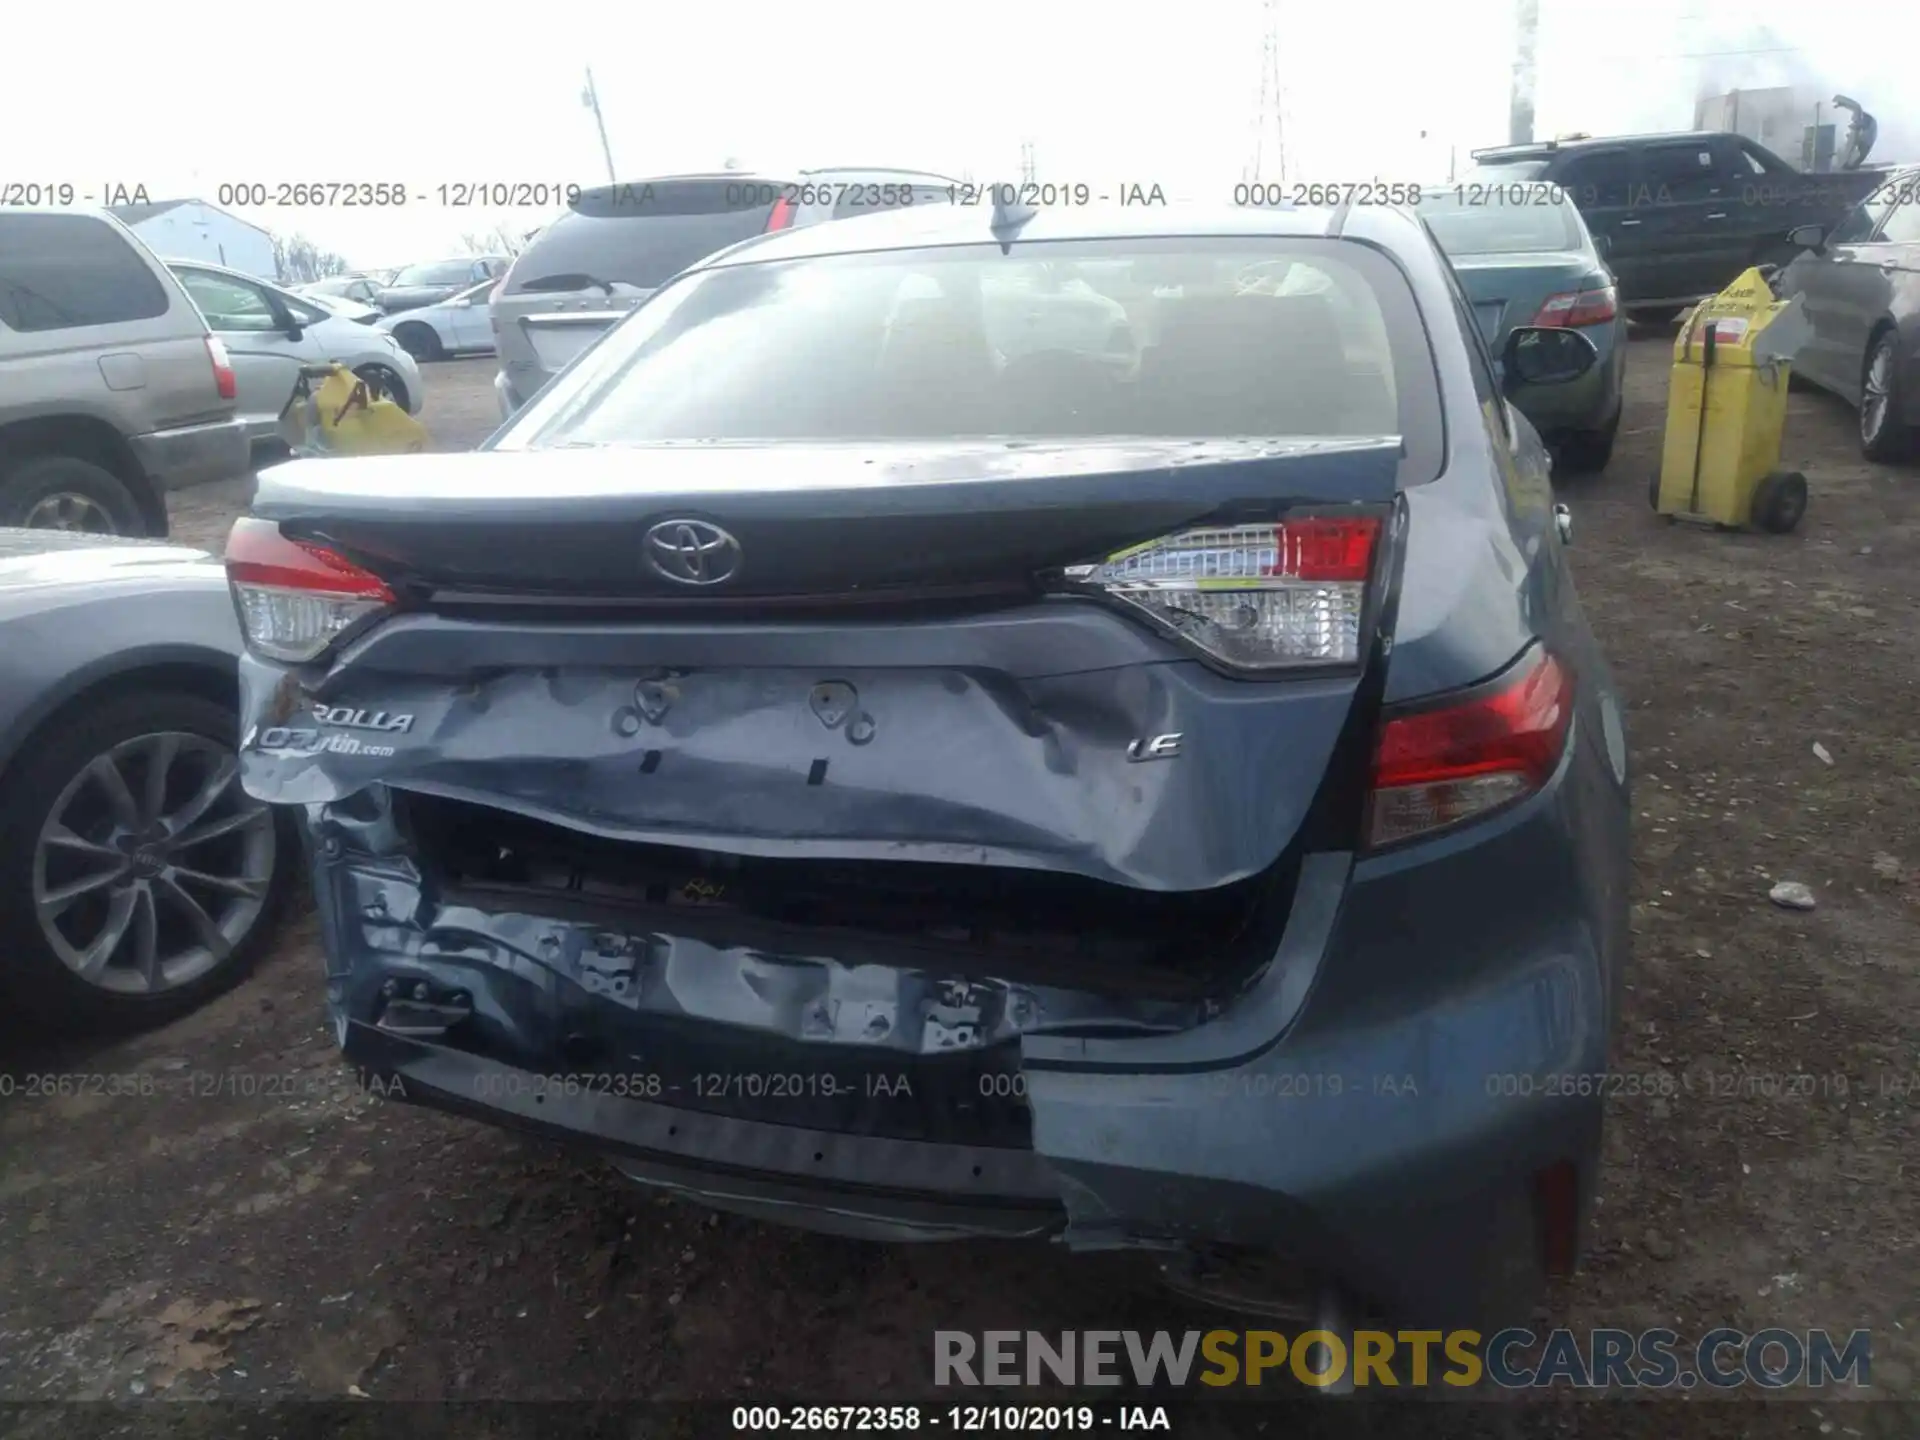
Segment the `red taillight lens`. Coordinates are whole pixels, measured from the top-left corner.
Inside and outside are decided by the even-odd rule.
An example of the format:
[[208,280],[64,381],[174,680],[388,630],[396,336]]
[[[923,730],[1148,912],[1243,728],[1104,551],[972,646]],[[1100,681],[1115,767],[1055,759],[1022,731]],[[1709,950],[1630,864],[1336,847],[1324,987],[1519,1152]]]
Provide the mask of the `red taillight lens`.
[[206,344],[213,370],[219,397],[225,400],[237,400],[237,378],[222,340],[209,334],[206,338]]
[[1572,714],[1572,685],[1564,666],[1537,647],[1505,681],[1488,693],[1461,702],[1388,719],[1380,731],[1374,759],[1368,827],[1369,844],[1383,846],[1449,827],[1499,809],[1537,791],[1552,776],[1560,761]]
[[1616,287],[1608,286],[1597,289],[1561,293],[1550,296],[1530,323],[1537,327],[1570,328],[1612,321],[1618,316]]
[[795,207],[790,198],[783,195],[774,203],[765,227],[766,231],[770,232],[788,228],[792,225],[795,217]]
[[395,595],[383,580],[324,546],[288,539],[272,521],[243,516],[235,522],[226,547],[225,566],[246,643],[264,658],[299,663],[317,658],[345,631],[395,603]]
[[1350,518],[1310,518],[1275,526],[1274,532],[1279,561],[1271,574],[1306,581],[1365,582],[1369,575],[1380,522],[1375,516]]
[[1362,627],[1381,518],[1375,515],[1293,517],[1280,524],[1245,525],[1183,532],[1112,555],[1103,563],[1069,570],[1069,580],[1131,604],[1217,658],[1235,667],[1256,671],[1359,663],[1363,649]]

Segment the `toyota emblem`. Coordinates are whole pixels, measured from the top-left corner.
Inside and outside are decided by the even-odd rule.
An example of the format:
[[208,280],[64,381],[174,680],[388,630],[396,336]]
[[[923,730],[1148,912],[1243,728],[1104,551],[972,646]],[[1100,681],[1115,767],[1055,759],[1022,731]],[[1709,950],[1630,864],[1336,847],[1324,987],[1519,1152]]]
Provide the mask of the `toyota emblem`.
[[644,542],[646,562],[662,577],[679,584],[702,586],[718,585],[732,578],[741,566],[742,554],[738,541],[724,529],[705,521],[693,519],[674,519],[655,524],[647,531]]

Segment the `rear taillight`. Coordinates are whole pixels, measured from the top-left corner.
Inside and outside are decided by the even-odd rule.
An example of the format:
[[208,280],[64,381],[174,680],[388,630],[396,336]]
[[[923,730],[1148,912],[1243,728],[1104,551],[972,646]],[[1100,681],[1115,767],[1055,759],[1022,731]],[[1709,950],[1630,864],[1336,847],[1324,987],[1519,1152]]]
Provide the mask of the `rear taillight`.
[[1537,792],[1551,777],[1559,764],[1572,718],[1572,683],[1563,665],[1537,646],[1507,675],[1489,689],[1468,699],[1386,719],[1380,731],[1374,757],[1368,820],[1368,842],[1375,847],[1389,845],[1485,815]]
[[254,652],[269,659],[300,664],[317,658],[343,633],[396,603],[393,592],[383,580],[324,546],[289,539],[270,521],[244,516],[235,522],[227,543],[225,566],[245,641]]
[[1616,289],[1611,285],[1602,288],[1555,294],[1549,297],[1531,322],[1532,326],[1554,328],[1570,328],[1612,321],[1618,314]]
[[1376,515],[1296,518],[1280,523],[1188,531],[1121,552],[1101,564],[1070,569],[1068,580],[1130,604],[1231,667],[1255,671],[1356,664],[1361,657],[1364,613],[1381,521]]
[[789,197],[783,195],[774,203],[765,227],[766,231],[770,232],[789,228],[793,223],[795,216],[795,206]]
[[219,397],[225,400],[237,400],[237,379],[227,351],[220,339],[209,334],[206,338],[206,344],[213,370]]

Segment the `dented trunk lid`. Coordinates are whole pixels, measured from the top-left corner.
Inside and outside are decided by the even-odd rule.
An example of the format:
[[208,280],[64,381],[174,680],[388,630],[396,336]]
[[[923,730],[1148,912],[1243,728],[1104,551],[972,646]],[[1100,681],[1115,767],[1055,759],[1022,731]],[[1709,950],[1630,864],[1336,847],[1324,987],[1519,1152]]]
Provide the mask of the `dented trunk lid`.
[[[1271,517],[1291,506],[1392,503],[1399,445],[1374,442],[660,448],[289,465],[264,473],[255,512],[379,571],[413,599],[322,666],[291,669],[249,656],[243,662],[245,788],[268,802],[332,805],[376,784],[477,803],[604,837],[746,855],[1014,866],[1157,890],[1205,890],[1267,871],[1289,851],[1352,735],[1369,730],[1363,672],[1238,679],[1106,603],[1036,591],[1032,574],[1195,526]],[[685,516],[725,529],[743,554],[737,583],[711,604],[650,572],[641,554],[650,527]],[[937,587],[999,588],[991,603],[926,607],[918,599]],[[788,601],[902,594],[903,604],[838,610]]]

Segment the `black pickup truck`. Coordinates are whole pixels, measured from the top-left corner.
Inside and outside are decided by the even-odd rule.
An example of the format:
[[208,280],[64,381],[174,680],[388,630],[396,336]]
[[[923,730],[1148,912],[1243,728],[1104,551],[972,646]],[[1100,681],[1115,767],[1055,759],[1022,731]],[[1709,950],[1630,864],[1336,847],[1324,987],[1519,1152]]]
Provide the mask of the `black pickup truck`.
[[[1798,171],[1766,148],[1739,134],[1703,131],[1602,138],[1581,138],[1478,150],[1471,154],[1477,168],[1456,183],[1467,202],[1497,204],[1520,182],[1564,189],[1582,213],[1617,278],[1623,306],[1637,318],[1658,321],[1723,288],[1750,265],[1786,263],[1797,252],[1787,234],[1801,224],[1832,225],[1886,182],[1892,171],[1878,167],[1815,173]],[[1473,201],[1473,191],[1484,187],[1485,202]]]

